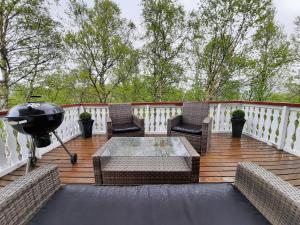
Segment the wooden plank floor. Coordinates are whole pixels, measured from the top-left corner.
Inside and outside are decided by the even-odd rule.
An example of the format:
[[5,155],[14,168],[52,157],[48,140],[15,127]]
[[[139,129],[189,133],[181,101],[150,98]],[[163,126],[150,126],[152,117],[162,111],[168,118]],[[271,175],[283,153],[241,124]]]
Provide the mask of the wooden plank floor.
[[[210,152],[205,156],[201,157],[200,164],[200,182],[233,182],[237,163],[240,161],[252,161],[262,166],[286,180],[300,189],[300,158],[285,152],[279,151],[273,147],[249,137],[244,136],[240,139],[232,139],[229,134],[214,134],[212,140]],[[60,176],[63,183],[84,183],[93,184],[94,180],[91,156],[97,149],[105,143],[105,136],[98,135],[91,138],[85,139],[80,137],[71,141],[66,144],[70,151],[78,154],[79,162],[72,167],[66,154],[61,147],[59,147],[44,155],[38,163],[40,165],[48,163],[57,164],[59,167]],[[1,188],[25,173],[25,167],[22,167],[1,178],[0,179],[0,186]]]

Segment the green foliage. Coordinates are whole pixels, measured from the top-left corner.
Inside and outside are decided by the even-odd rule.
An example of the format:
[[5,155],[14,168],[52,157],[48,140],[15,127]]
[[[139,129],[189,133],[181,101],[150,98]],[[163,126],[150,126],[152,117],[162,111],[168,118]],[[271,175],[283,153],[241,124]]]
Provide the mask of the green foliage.
[[[285,102],[296,103],[300,103],[300,85],[297,85],[297,87],[295,87],[295,89],[288,91],[290,92],[278,93],[273,93],[266,99],[267,101],[278,102]],[[299,89],[296,89],[297,88]]]
[[58,33],[59,23],[54,21],[51,17],[47,7],[46,8],[47,0],[23,0],[15,1],[10,0],[6,1],[2,1],[0,5],[0,41],[0,67],[3,80],[0,84],[0,98],[2,99],[0,107],[5,108],[10,104],[8,100],[12,90],[20,83],[27,83],[27,95],[27,100],[32,93],[36,83],[40,81],[44,72],[55,68],[55,64],[61,60],[61,54],[63,48],[60,31]]
[[87,112],[84,112],[79,115],[80,120],[91,120],[91,114]]
[[[104,102],[194,101],[211,100],[231,100],[240,99],[300,102],[300,76],[297,70],[300,58],[300,16],[295,20],[296,32],[289,41],[274,20],[274,10],[271,0],[230,0],[226,1],[216,0],[202,0],[199,9],[188,14],[176,0],[141,0],[143,21],[142,28],[143,34],[139,37],[132,22],[122,18],[121,10],[113,0],[94,0],[92,6],[81,0],[70,0],[68,16],[72,23],[64,33],[60,24],[52,19],[47,7],[48,0],[22,0],[16,1],[8,0],[0,3],[0,68],[3,79],[0,85],[0,104],[5,108],[28,100],[31,94],[43,96],[41,100],[62,104]],[[142,46],[136,49],[134,40],[142,40]],[[289,66],[296,71],[288,71]]]
[[247,55],[249,49],[250,49],[248,40],[251,36],[257,27],[261,25],[269,14],[272,6],[271,0],[251,0],[247,1],[233,0],[226,1],[214,0],[205,0],[201,2],[199,10],[192,13],[191,26],[192,30],[191,41],[192,65],[195,69],[195,76],[199,77],[201,81],[205,99],[214,99],[219,98],[220,92],[229,83],[233,81],[247,70],[250,62],[251,55]]
[[134,102],[151,101],[150,98],[149,94],[146,87],[145,83],[140,76],[136,75],[133,75],[130,79],[125,80],[120,86],[115,89],[112,93],[111,101],[114,102]]
[[298,62],[300,61],[300,16],[298,16],[295,21],[295,32],[292,36],[292,47],[294,56],[294,60]]
[[287,71],[287,66],[289,66],[293,59],[293,58],[289,44],[286,39],[281,30],[274,22],[274,10],[270,8],[270,12],[256,32],[253,37],[252,44],[253,47],[252,50],[255,54],[252,58],[254,63],[254,67],[248,69],[248,78],[250,82],[250,90],[248,96],[248,100],[256,100],[261,101],[265,100],[270,96],[273,91],[274,86],[281,80],[285,79],[283,73]]
[[223,85],[220,88],[220,90],[217,96],[217,99],[220,100],[236,100],[241,98],[241,93],[242,83],[238,80],[231,80],[229,81],[228,81]]
[[232,112],[232,118],[235,119],[244,119],[245,117],[245,112],[243,110],[239,109],[235,110]]
[[143,39],[145,43],[142,50],[143,59],[143,72],[148,91],[152,101],[161,101],[166,98],[167,95],[171,95],[171,90],[184,80],[184,70],[182,62],[184,60],[183,55],[185,51],[187,36],[187,22],[185,18],[185,13],[183,7],[173,0],[164,0],[160,1],[152,0],[143,0],[142,2],[145,32]]
[[121,18],[120,10],[116,3],[109,0],[95,0],[93,8],[89,8],[79,0],[71,0],[70,9],[70,13],[77,31],[69,32],[66,36],[66,42],[71,49],[74,57],[74,62],[82,66],[82,70],[86,71],[91,87],[93,87],[100,102],[107,102],[113,90],[119,86],[122,82],[130,77],[137,70],[138,54],[132,47],[132,34],[135,27],[133,23]]

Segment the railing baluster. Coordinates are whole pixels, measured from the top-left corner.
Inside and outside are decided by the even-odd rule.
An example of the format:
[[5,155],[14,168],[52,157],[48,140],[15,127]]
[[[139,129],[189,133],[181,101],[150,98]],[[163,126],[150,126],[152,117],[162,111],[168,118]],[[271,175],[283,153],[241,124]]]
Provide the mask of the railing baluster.
[[283,150],[287,151],[291,153],[296,154],[300,156],[300,111],[299,109],[290,109],[288,115],[288,120],[286,133],[285,137],[285,141]]
[[[1,132],[0,135],[0,175],[2,170],[3,171],[9,167],[8,160],[6,152],[5,142],[6,140],[5,141],[6,137],[6,134],[4,135],[1,134],[5,132],[3,122],[4,121],[0,120],[1,124],[1,126],[3,126],[0,131]],[[5,139],[1,139],[3,138],[5,137]]]
[[221,108],[222,105],[219,103],[217,106],[216,118],[215,125],[215,131],[218,132],[220,131],[220,122]]
[[282,110],[281,117],[281,122],[279,128],[279,130],[280,134],[279,132],[278,143],[278,149],[283,149],[284,147],[286,134],[287,128],[288,119],[289,111],[287,106],[284,106]]
[[7,132],[6,143],[8,151],[8,159],[9,165],[13,165],[18,163],[19,160],[17,150],[17,142],[16,137],[14,133],[13,129],[6,121],[4,124],[6,132]]
[[297,115],[297,123],[296,121],[297,126],[295,130],[295,133],[293,135],[295,139],[294,141],[293,152],[294,153],[298,155],[300,155],[300,113],[298,110]]

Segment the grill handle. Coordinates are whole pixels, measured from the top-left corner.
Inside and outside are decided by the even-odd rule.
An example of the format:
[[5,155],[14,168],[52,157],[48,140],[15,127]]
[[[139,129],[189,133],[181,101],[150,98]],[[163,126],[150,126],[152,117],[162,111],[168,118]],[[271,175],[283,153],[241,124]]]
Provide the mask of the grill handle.
[[18,121],[8,121],[7,123],[10,125],[16,125],[23,124],[29,122],[26,120],[22,120]]

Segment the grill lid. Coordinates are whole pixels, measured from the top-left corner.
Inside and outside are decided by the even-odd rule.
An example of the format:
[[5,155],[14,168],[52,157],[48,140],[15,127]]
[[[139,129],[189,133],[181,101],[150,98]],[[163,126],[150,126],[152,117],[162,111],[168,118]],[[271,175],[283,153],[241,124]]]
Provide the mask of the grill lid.
[[32,135],[36,137],[37,136],[45,137],[46,134],[48,134],[58,128],[63,121],[64,115],[64,110],[60,107],[56,105],[51,103],[37,102],[28,102],[30,103],[21,104],[16,106],[9,110],[8,114],[6,118],[9,124],[16,130],[21,133]]
[[56,105],[51,103],[39,102],[30,102],[28,103],[22,104],[15,106],[9,110],[8,114],[7,114],[6,118],[10,119],[15,118],[33,117],[38,116],[51,115],[60,113],[64,113],[64,110],[60,107]]

